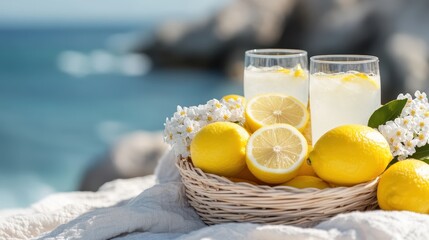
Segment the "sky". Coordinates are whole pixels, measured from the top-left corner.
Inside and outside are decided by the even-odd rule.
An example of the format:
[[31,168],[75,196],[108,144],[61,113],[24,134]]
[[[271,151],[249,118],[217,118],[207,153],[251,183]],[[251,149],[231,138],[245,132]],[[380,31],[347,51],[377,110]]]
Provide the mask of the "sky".
[[228,0],[143,0],[36,0],[0,0],[0,26],[6,27],[35,26],[81,25],[83,24],[102,25],[121,24],[125,25],[141,23],[143,21],[155,21],[172,16],[180,18],[185,18],[191,16],[204,16],[224,5]]

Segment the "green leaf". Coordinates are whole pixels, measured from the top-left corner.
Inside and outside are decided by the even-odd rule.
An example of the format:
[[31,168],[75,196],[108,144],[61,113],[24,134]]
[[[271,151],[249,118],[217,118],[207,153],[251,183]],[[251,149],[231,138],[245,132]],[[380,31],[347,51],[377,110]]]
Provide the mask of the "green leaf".
[[429,162],[429,145],[424,145],[424,146],[416,148],[416,152],[409,158],[412,158],[422,160],[426,162]]
[[394,100],[389,102],[378,109],[372,114],[368,122],[368,126],[374,128],[379,128],[377,127],[384,124],[388,121],[393,120],[399,116],[407,102],[407,99],[403,99],[399,100]]

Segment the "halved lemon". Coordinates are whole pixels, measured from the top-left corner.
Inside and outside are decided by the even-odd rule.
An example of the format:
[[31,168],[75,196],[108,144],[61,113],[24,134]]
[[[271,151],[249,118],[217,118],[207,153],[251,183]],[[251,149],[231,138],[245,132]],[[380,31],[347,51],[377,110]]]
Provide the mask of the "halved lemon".
[[300,131],[304,130],[309,120],[309,114],[305,105],[295,98],[291,96],[279,94],[263,94],[265,95],[260,95],[253,98],[248,102],[245,113],[246,122],[252,131],[255,131],[263,126],[282,123],[289,124],[296,128]]
[[267,183],[274,184],[283,183],[295,177],[298,173],[298,171],[306,158],[308,150],[307,142],[303,135],[298,130],[292,126],[287,124],[275,124],[273,125],[263,127],[253,133],[249,139],[246,148],[246,164],[253,175],[260,180]]

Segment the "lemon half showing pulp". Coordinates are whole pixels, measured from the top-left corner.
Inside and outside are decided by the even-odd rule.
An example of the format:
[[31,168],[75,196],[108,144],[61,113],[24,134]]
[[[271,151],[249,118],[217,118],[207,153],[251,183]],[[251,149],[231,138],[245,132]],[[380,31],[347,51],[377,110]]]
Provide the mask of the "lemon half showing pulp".
[[283,123],[285,124],[289,124],[296,128],[300,131],[304,130],[309,120],[309,114],[305,105],[295,98],[291,96],[279,94],[263,94],[265,95],[260,95],[253,98],[248,102],[245,113],[246,120],[246,124],[254,131],[264,126]]
[[306,158],[308,149],[307,141],[304,137],[297,129],[290,125],[286,124],[275,124],[269,126],[263,127],[253,133],[249,139],[246,149],[246,162],[249,169],[255,177],[264,182],[272,184],[277,184],[286,182],[296,176],[300,167]]

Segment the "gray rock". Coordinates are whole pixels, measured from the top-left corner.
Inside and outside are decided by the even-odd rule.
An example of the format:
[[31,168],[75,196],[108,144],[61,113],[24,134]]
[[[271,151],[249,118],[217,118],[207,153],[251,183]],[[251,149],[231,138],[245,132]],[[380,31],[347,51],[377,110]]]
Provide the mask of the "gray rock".
[[82,191],[95,191],[103,184],[109,181],[120,178],[130,178],[148,175],[153,173],[158,161],[164,153],[168,149],[168,145],[164,143],[162,133],[158,132],[136,132],[125,136],[118,141],[105,156],[101,157],[85,174],[81,183],[79,190]]
[[242,80],[244,51],[248,49],[261,48],[295,48],[308,50],[309,56],[323,54],[367,54],[379,56],[380,60],[383,102],[396,97],[399,92],[410,92],[429,89],[429,27],[429,2],[425,0],[406,1],[402,0],[346,0],[342,1],[332,0],[321,1],[315,0],[296,1],[292,0],[238,0],[231,2],[212,16],[192,23],[181,23],[177,21],[170,21],[160,26],[152,45],[142,47],[138,50],[144,52],[154,60],[155,67],[180,67],[217,68],[222,70],[233,79]]

